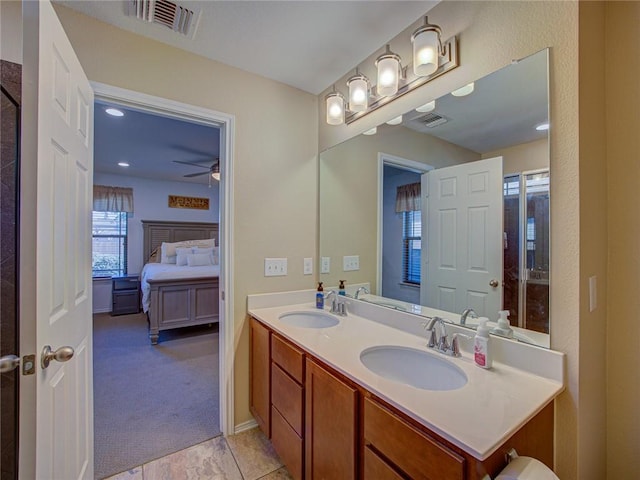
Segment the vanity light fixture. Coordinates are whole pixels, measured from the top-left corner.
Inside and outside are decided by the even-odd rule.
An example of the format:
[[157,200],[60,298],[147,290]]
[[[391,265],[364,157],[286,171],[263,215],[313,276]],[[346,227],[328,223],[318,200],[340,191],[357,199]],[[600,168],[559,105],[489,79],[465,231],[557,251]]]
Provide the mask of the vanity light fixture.
[[384,97],[392,96],[396,94],[398,90],[399,80],[401,73],[401,61],[400,56],[392,52],[388,43],[386,46],[386,51],[376,59],[375,64],[377,71],[377,94]]
[[370,129],[363,132],[363,135],[373,135],[377,133],[377,127],[374,127]]
[[356,69],[355,74],[347,80],[347,85],[349,89],[349,111],[356,112],[366,111],[368,106],[369,88],[369,81],[367,77],[359,72],[358,66]]
[[433,100],[423,105],[416,108],[415,110],[418,112],[423,113],[427,113],[432,111],[435,110],[435,100]]
[[534,128],[539,131],[544,131],[549,130],[549,123],[547,122],[539,124]]
[[389,125],[397,125],[401,124],[403,119],[402,115],[400,115],[386,122]]
[[[438,25],[430,24],[427,17],[424,17],[424,24],[415,30],[411,37],[414,51],[413,64],[402,65],[400,55],[392,51],[390,45],[386,43],[384,52],[375,59],[377,85],[372,83],[359,69],[360,65],[356,66],[355,73],[346,80],[348,94],[343,95],[334,85],[332,89],[325,97],[327,125],[337,125],[348,124],[372,112],[405,94],[410,92],[459,65],[458,54],[458,39],[454,36],[445,41],[441,40],[441,29]],[[429,102],[416,110],[422,113],[429,112],[436,108],[434,102]],[[473,90],[473,83],[467,89],[472,88],[467,94]]]
[[438,25],[430,24],[427,17],[425,15],[425,24],[414,31],[411,37],[411,41],[413,45],[413,71],[416,76],[425,76],[433,74],[438,68],[439,64],[439,57],[446,55],[441,40],[441,29]]
[[126,162],[118,162],[118,166],[122,167],[126,167],[125,168],[130,166],[130,164]]
[[462,87],[451,92],[452,95],[458,97],[466,96],[470,94],[474,91],[474,82],[472,82]]
[[326,106],[326,120],[329,125],[340,125],[344,123],[345,111],[345,105],[344,96],[336,90],[334,84],[333,91],[325,96]]
[[124,112],[118,109],[111,107],[105,109],[105,113],[115,117],[120,117],[124,116]]

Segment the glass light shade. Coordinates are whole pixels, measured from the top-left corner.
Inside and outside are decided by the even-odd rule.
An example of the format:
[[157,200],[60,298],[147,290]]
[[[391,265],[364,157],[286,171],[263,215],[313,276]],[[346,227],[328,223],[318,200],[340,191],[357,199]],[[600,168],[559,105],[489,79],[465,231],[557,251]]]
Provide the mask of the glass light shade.
[[451,92],[452,95],[455,96],[460,97],[465,96],[471,94],[474,90],[474,82],[472,82],[462,87]]
[[432,101],[427,103],[421,106],[416,108],[416,112],[417,111],[421,113],[427,113],[433,111],[435,108],[435,100]]
[[374,127],[364,132],[363,131],[363,135],[373,135],[377,133],[377,127]]
[[326,98],[326,120],[329,125],[340,125],[344,123],[344,99],[342,95],[336,92],[336,93],[329,94]]
[[353,112],[358,112],[365,111],[368,106],[368,83],[364,77],[360,76],[361,77],[354,77],[348,81],[349,93],[349,110]]
[[399,60],[395,57],[386,57],[378,60],[377,63],[377,94],[384,97],[394,95],[398,92],[399,70],[400,65]]
[[413,42],[413,71],[416,76],[427,76],[432,74],[438,69],[439,49],[438,33],[434,30],[426,30],[416,35],[412,38]]

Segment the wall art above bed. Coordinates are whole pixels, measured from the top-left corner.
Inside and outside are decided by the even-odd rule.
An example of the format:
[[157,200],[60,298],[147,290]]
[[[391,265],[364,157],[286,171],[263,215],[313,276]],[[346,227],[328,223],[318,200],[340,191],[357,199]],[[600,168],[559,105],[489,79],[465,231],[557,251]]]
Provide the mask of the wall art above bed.
[[209,198],[180,196],[174,195],[168,195],[168,206],[171,208],[183,208],[192,209],[209,210]]

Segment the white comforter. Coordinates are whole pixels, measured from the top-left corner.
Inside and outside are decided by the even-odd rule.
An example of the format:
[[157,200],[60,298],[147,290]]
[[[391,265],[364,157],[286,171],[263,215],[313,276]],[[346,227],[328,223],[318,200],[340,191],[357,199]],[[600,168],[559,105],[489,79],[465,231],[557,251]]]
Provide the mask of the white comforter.
[[155,279],[159,280],[170,279],[197,278],[214,276],[219,277],[219,265],[199,266],[192,267],[186,266],[178,266],[174,264],[154,263],[147,263],[143,268],[141,275],[142,305],[145,313],[148,311],[150,303],[150,286],[148,282],[149,279]]

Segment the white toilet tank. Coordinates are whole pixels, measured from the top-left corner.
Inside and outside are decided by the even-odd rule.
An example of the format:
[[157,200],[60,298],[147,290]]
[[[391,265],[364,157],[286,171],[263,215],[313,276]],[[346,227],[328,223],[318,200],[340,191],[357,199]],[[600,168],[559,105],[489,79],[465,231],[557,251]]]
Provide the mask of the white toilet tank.
[[523,456],[516,456],[502,471],[496,478],[495,480],[560,480],[553,471],[540,461],[534,458]]

